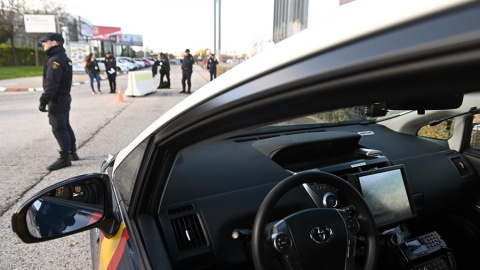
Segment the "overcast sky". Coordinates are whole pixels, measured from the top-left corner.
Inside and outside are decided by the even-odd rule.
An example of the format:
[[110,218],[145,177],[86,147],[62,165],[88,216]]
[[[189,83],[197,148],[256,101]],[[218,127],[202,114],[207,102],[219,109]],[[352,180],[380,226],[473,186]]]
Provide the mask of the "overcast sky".
[[[57,0],[64,3],[68,12],[73,15],[82,17],[91,21],[92,25],[103,26],[120,27],[123,34],[132,34],[143,35],[144,46],[154,51],[175,52],[181,52],[188,48],[193,52],[206,48],[213,49],[214,36],[214,0]],[[221,47],[223,52],[250,52],[254,42],[263,39],[271,39],[273,24],[273,0],[224,0],[220,3],[222,8]]]

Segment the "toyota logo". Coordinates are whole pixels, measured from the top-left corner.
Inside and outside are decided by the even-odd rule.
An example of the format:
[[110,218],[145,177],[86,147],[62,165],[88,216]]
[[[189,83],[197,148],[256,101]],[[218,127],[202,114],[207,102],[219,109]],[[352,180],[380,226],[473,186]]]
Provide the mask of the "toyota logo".
[[310,238],[315,242],[319,244],[326,244],[332,240],[334,235],[333,232],[328,226],[324,225],[318,225],[311,230],[310,234]]

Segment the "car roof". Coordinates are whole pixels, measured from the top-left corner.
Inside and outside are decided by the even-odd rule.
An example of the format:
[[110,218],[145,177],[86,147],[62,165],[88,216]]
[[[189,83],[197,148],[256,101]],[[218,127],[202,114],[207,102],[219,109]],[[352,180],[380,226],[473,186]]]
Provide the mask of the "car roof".
[[[267,50],[252,57],[247,61],[241,63],[221,76],[200,88],[187,98],[178,103],[149,126],[128,145],[118,153],[114,168],[139,144],[155,131],[178,115],[192,107],[222,93],[235,86],[249,81],[278,68],[301,60],[355,40],[372,35],[426,16],[461,6],[467,3],[476,2],[472,0],[454,0],[420,1],[416,0],[396,1],[373,0],[369,1],[354,1],[347,4],[336,14],[324,23],[310,27],[292,36],[277,43]],[[379,11],[370,14],[371,10]]]

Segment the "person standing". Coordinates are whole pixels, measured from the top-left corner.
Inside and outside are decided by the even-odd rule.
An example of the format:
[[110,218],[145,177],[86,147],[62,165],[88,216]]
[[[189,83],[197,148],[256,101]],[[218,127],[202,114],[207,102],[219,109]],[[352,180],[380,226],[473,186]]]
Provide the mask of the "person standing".
[[107,75],[109,83],[110,89],[110,93],[116,93],[116,79],[117,71],[116,58],[110,53],[112,52],[108,52],[106,53],[105,64],[105,68]]
[[[170,65],[169,60],[166,54],[162,53],[161,52],[159,56],[160,74],[160,81],[159,85],[157,89],[162,88],[170,88]],[[164,76],[166,76],[167,82],[166,87],[161,87],[162,85]]]
[[96,94],[95,90],[94,89],[94,82],[93,84],[94,78],[97,82],[98,93],[101,94],[100,85],[100,69],[93,53],[91,53],[87,56],[85,69],[90,79],[90,85],[92,90],[92,94]]
[[[182,73],[182,86],[183,90],[179,93],[184,93],[191,94],[191,78],[193,70],[193,65],[194,61],[193,57],[190,53],[190,49],[186,49],[185,52],[181,67]],[[186,90],[186,82],[188,86],[188,91],[184,91]]]
[[209,58],[208,60],[207,69],[209,70],[210,74],[210,81],[211,81],[217,77],[217,68],[218,62],[213,53],[211,53]]
[[71,160],[78,160],[79,158],[76,152],[76,140],[75,135],[69,121],[69,113],[72,98],[70,94],[73,74],[72,69],[72,61],[66,56],[66,51],[63,46],[64,40],[61,34],[57,33],[47,33],[45,37],[41,38],[40,41],[47,55],[47,60],[45,61],[43,75],[43,86],[44,92],[40,98],[39,110],[42,112],[48,112],[49,123],[52,128],[52,132],[60,147],[60,158],[46,168],[51,171],[66,167],[71,166]]
[[154,78],[156,76],[158,68],[160,61],[160,55],[158,55],[156,60],[154,62],[152,66],[152,78]]

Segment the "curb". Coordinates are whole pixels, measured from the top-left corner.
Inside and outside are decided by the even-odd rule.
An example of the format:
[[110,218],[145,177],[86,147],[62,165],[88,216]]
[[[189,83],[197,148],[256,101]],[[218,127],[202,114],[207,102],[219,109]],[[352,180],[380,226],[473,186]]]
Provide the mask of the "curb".
[[[0,92],[43,92],[43,87],[38,87],[34,88],[30,87],[0,87]],[[83,81],[79,82],[74,82],[73,81],[72,86],[81,86],[79,85],[90,83],[89,81]]]

